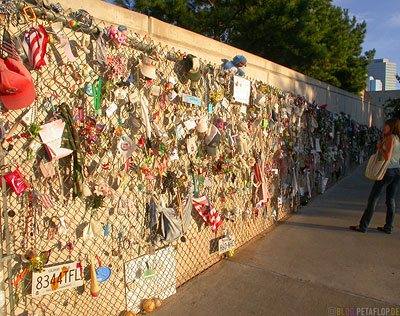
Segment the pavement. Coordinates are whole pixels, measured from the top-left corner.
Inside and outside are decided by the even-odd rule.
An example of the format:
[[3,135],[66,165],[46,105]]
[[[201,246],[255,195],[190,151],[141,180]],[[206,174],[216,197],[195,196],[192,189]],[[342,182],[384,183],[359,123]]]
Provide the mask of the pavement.
[[[234,257],[218,263],[177,289],[177,293],[164,301],[162,306],[151,314],[155,316],[246,316],[250,315],[269,316],[279,316],[384,315],[400,315],[400,220],[399,207],[396,214],[394,231],[390,236],[375,229],[384,224],[386,209],[383,195],[379,202],[367,234],[348,230],[348,225],[357,225],[364,209],[373,182],[364,177],[365,165],[359,167],[351,174],[341,180],[322,195],[318,196],[286,220],[260,235],[236,251]],[[400,205],[399,197],[396,204]]]

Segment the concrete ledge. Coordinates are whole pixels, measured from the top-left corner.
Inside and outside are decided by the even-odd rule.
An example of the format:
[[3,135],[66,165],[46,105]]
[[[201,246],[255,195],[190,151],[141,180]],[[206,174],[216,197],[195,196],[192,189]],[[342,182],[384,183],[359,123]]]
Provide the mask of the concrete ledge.
[[283,76],[315,85],[327,87],[327,84],[275,63],[255,55],[229,45],[217,41],[193,32],[167,23],[149,16],[149,36],[155,41],[167,45],[179,47],[181,51],[196,54],[200,57],[205,57],[210,61],[216,64],[221,64],[221,60],[225,58],[230,60],[233,56],[240,54],[246,56],[248,63],[246,70],[246,75],[255,79],[259,79],[260,71],[274,72]]
[[64,9],[70,8],[73,12],[79,9],[83,9],[89,12],[95,19],[102,20],[111,24],[123,25],[127,27],[133,31],[141,33],[148,34],[148,17],[140,13],[129,10],[103,1],[95,0],[58,0],[58,1]]

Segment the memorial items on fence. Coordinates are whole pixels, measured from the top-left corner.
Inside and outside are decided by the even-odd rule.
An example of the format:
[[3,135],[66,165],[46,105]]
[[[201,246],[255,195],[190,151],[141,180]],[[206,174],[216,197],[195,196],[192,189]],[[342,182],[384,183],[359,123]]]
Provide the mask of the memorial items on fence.
[[212,232],[216,232],[218,227],[222,225],[222,219],[215,208],[209,201],[209,199],[205,196],[198,198],[193,198],[193,207],[204,220],[205,222],[211,226]]
[[200,66],[200,62],[199,58],[191,54],[189,54],[183,58],[183,62],[185,74],[185,76],[194,82],[198,82],[199,81],[201,77]]
[[27,189],[29,188],[29,186],[19,170],[19,168],[15,169],[17,170],[8,173],[4,175],[4,178],[6,182],[17,195],[19,195]]
[[126,27],[121,25],[117,26],[119,27],[117,28],[113,25],[109,27],[109,36],[113,43],[118,49],[119,47],[120,49],[121,45],[127,46],[129,45],[126,41],[127,37],[129,33]]
[[32,104],[36,96],[34,84],[30,73],[20,61],[8,57],[4,59],[0,58],[0,99],[3,106],[10,110],[16,110],[27,107]]
[[93,297],[97,297],[99,294],[99,292],[100,288],[98,283],[99,283],[97,278],[96,271],[94,264],[94,261],[92,253],[90,251],[90,279],[91,277],[90,290],[91,294]]
[[24,37],[22,41],[23,46],[26,56],[28,57],[29,65],[35,69],[39,69],[42,67],[47,65],[48,61],[47,54],[48,34],[43,25],[38,25],[25,32]]
[[180,200],[180,196],[179,199],[180,205],[178,205],[178,210],[170,207],[168,208],[161,205],[156,206],[155,220],[153,221],[153,225],[159,225],[159,233],[160,241],[168,242],[169,243],[174,241],[186,234],[191,223],[192,199],[192,192],[190,192],[186,200],[182,202]]
[[108,267],[102,266],[101,262],[97,255],[96,254],[96,258],[98,262],[99,266],[96,270],[96,276],[98,283],[102,283],[106,281],[110,278],[111,274],[111,269]]
[[[152,299],[150,303],[143,304],[145,299],[156,297],[162,300],[172,295],[176,292],[176,266],[175,251],[174,247],[170,246],[165,248],[158,250],[152,255],[147,255],[138,258],[125,264],[125,269],[126,295],[128,309],[137,313],[148,306],[151,311],[157,306]],[[149,268],[154,266],[154,269]]]
[[[234,83],[233,81],[234,91],[233,96],[235,101],[238,102],[248,105],[249,105],[250,95],[250,81],[240,77],[236,76],[234,76]],[[240,110],[242,114],[246,115],[246,107],[242,106]]]
[[71,288],[78,287],[83,285],[83,278],[79,264],[80,263],[74,262],[70,263],[65,263],[53,266],[49,266],[45,268],[40,271],[35,271],[32,276],[32,296],[36,297],[49,294],[52,294],[56,292],[66,290]]
[[76,59],[71,49],[70,42],[68,38],[63,31],[63,22],[58,21],[60,22],[53,22],[50,27],[51,27],[52,32],[55,36],[59,42],[61,47],[62,48],[65,55],[71,63],[75,62]]
[[244,56],[240,55],[236,55],[233,59],[232,61],[227,61],[224,65],[224,69],[230,70],[231,71],[235,74],[239,75],[240,76],[244,76],[245,74],[242,68],[243,67],[247,67],[247,60]]
[[73,153],[73,150],[65,148],[61,148],[63,135],[65,126],[65,122],[60,119],[51,122],[40,126],[39,134],[48,154],[50,161],[60,159],[65,157]]
[[[4,107],[0,115],[0,132],[5,170],[13,170],[20,165],[21,174],[2,175],[18,196],[9,190],[3,191],[10,228],[10,254],[51,248],[52,256],[49,262],[40,261],[35,271],[49,268],[56,263],[61,282],[53,282],[57,289],[46,292],[35,287],[22,291],[30,274],[28,264],[9,273],[16,283],[12,289],[17,298],[24,296],[34,306],[29,293],[44,305],[50,301],[43,294],[50,294],[59,313],[75,314],[72,306],[91,304],[89,292],[96,295],[102,289],[99,313],[112,314],[115,305],[128,307],[132,312],[139,312],[147,298],[150,309],[175,291],[177,286],[223,256],[231,256],[236,248],[316,194],[322,192],[344,172],[349,161],[361,161],[364,144],[376,140],[376,130],[360,126],[344,113],[332,115],[327,107],[308,102],[305,98],[244,76],[242,69],[247,62],[244,56],[236,56],[232,61],[220,66],[208,63],[199,55],[188,54],[148,42],[145,36],[133,34],[123,26],[111,26],[95,20],[83,9],[66,16],[58,5],[52,5],[52,22],[47,22],[43,12],[30,22],[7,29],[19,56],[18,39],[24,34],[30,72],[20,62],[6,58],[1,60],[6,67],[0,69],[0,98]],[[68,284],[71,267],[63,272],[62,268],[75,263],[75,270],[86,269],[79,283],[87,287],[67,291],[78,283]],[[87,252],[103,259],[103,265],[91,257],[86,268],[76,265]],[[56,293],[65,288],[65,296],[73,294],[74,304],[63,302],[63,296]],[[9,85],[8,76],[21,78],[18,87]],[[221,232],[229,230],[235,238],[221,238]],[[33,12],[39,13],[44,7],[34,7]],[[29,106],[27,111],[17,111]]]
[[156,77],[157,61],[154,59],[148,56],[144,56],[142,60],[140,70],[143,76],[150,79],[155,79]]

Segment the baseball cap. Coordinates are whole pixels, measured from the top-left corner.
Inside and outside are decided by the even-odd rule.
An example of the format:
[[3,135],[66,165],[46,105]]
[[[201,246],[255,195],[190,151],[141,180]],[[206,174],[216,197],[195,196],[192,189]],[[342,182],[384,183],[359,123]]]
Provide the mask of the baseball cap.
[[200,63],[199,58],[191,54],[189,54],[183,59],[185,67],[186,75],[191,81],[195,82],[199,81],[201,77],[200,68]]
[[196,129],[199,133],[205,133],[207,130],[207,119],[206,117],[202,117],[197,124]]
[[157,61],[147,56],[144,56],[142,62],[140,69],[143,76],[144,76],[151,79],[155,79],[156,77]]
[[216,156],[216,148],[220,142],[221,137],[220,133],[218,129],[215,125],[211,125],[208,131],[207,135],[205,139],[206,147],[207,154],[210,156]]
[[33,81],[30,73],[21,62],[11,58],[6,58],[4,59],[0,58],[0,98],[3,105],[10,110],[16,110],[24,108],[32,104],[36,96]]

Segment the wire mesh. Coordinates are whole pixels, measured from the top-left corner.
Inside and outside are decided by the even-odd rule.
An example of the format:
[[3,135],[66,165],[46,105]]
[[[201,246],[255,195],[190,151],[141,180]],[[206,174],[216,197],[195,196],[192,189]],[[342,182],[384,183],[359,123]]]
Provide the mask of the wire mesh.
[[[194,82],[185,77],[180,66],[185,54],[176,49],[164,47],[139,34],[131,34],[122,46],[108,36],[110,25],[95,20],[89,33],[81,24],[69,26],[71,13],[37,7],[37,19],[27,20],[20,10],[1,26],[1,32],[6,27],[17,42],[32,27],[43,24],[50,37],[47,52],[48,63],[39,69],[30,69],[36,92],[35,102],[27,109],[2,112],[1,121],[8,134],[2,145],[5,152],[3,174],[19,170],[29,186],[21,195],[16,195],[9,186],[1,194],[7,206],[3,211],[3,247],[11,256],[11,270],[7,269],[7,312],[11,315],[118,315],[130,305],[137,312],[143,299],[162,295],[166,289],[176,288],[223,258],[218,251],[218,240],[228,234],[239,247],[323,191],[368,155],[377,139],[377,131],[357,124],[344,114],[333,114],[302,98],[250,78],[252,86],[251,102],[245,108],[233,100],[233,73],[201,59],[201,80]],[[63,107],[71,111],[83,155],[83,197],[74,197],[76,160],[74,154],[51,162],[36,128],[60,119],[66,121],[61,112]],[[155,206],[163,204],[176,210],[178,222],[180,205],[194,192],[207,198],[221,216],[223,223],[214,231],[191,206],[191,223],[183,237],[169,243],[160,241],[160,232],[157,228]],[[31,295],[45,284],[44,279],[32,289],[32,271],[35,258],[42,253],[50,254],[45,267],[76,261],[82,271],[83,285],[46,295]],[[204,116],[220,128],[221,138],[216,157],[207,156],[203,134],[189,124]],[[90,296],[90,253],[98,258],[93,261],[97,269],[101,265],[112,270],[109,279],[100,284],[100,297]],[[271,196],[268,202],[259,204],[259,184],[253,166],[258,161],[264,162],[267,187]],[[143,56],[150,56],[157,61],[156,77],[151,80],[142,75]],[[100,39],[104,41],[107,56],[105,64],[99,63],[98,50]],[[183,94],[201,98],[200,106],[183,101]],[[194,153],[188,153],[187,140],[194,136]],[[133,146],[136,150],[126,156],[121,146]],[[146,128],[146,115],[153,130],[151,139]],[[33,110],[26,115],[29,124],[21,123],[21,118],[28,109]],[[136,296],[130,294],[139,284],[143,287]],[[143,104],[147,99],[149,113],[143,114]],[[157,277],[143,279],[152,269]],[[98,109],[95,102],[96,94],[102,94]],[[56,27],[56,21],[65,21],[62,29]],[[66,46],[66,37],[71,48],[71,56]],[[170,252],[159,256],[166,248]],[[142,266],[152,261],[152,267]],[[21,9],[26,3],[18,2]],[[265,98],[257,101],[257,95]]]

